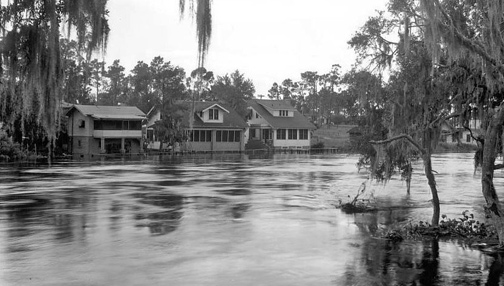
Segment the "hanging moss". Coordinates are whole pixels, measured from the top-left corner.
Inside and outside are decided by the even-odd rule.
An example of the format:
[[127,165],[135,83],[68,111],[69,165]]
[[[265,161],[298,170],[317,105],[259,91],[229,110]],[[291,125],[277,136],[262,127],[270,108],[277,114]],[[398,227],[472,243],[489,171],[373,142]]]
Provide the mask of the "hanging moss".
[[60,48],[61,30],[62,23],[66,22],[69,34],[74,27],[80,47],[89,55],[95,50],[105,47],[108,31],[106,0],[91,1],[87,0],[17,0],[2,6],[0,10],[1,31],[3,38],[0,43],[0,60],[1,66],[0,73],[2,81],[0,85],[0,99],[1,109],[0,120],[12,125],[14,121],[36,115],[48,138],[49,149],[55,140],[59,125],[63,70]]

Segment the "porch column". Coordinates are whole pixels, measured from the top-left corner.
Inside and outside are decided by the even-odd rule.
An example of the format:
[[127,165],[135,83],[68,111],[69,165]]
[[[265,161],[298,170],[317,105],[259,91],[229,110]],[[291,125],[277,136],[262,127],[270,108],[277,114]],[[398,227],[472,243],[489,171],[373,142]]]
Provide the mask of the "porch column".
[[100,151],[101,153],[105,153],[106,152],[105,145],[105,138],[103,137],[99,140],[101,140],[101,146]]
[[121,138],[121,153],[123,153],[124,155],[125,151],[125,138],[123,138],[125,137]]

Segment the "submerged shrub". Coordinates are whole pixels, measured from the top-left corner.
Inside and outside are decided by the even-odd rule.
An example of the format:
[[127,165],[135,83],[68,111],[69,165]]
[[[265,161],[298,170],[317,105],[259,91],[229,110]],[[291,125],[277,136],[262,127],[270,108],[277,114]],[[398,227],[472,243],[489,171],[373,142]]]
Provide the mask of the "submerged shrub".
[[478,239],[492,239],[497,237],[494,227],[481,222],[474,219],[474,215],[467,210],[463,212],[461,217],[457,219],[451,219],[444,215],[443,215],[438,227],[434,227],[427,222],[419,221],[416,225],[410,222],[408,225],[395,229],[389,230],[382,236],[385,238],[397,241],[399,236],[403,239],[416,239],[425,237],[446,238]]

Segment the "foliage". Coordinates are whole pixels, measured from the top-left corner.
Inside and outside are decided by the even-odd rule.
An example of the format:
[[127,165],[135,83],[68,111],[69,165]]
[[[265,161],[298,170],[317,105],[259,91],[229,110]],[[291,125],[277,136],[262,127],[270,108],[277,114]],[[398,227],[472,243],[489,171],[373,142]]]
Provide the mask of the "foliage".
[[5,131],[0,129],[0,161],[8,161],[19,160],[25,158],[26,158],[26,153],[22,151],[20,144],[16,143],[13,142],[12,137],[8,137],[6,132]]
[[325,146],[324,142],[320,141],[322,142],[318,142],[311,145],[311,149],[321,149],[325,148]]
[[503,32],[504,7],[500,1],[484,1],[480,0],[470,1],[432,1],[420,0],[420,6],[428,32],[425,36],[425,43],[433,57],[433,63],[440,63],[445,54],[449,60],[447,65],[456,67],[451,78],[456,85],[451,94],[454,109],[459,115],[462,122],[474,116],[474,110],[482,121],[481,127],[484,131],[481,161],[482,171],[482,190],[490,216],[500,235],[499,240],[499,245],[504,247],[504,225],[503,221],[504,211],[498,198],[493,180],[499,139],[502,135],[502,122],[504,122],[504,95],[503,90],[504,71],[502,59],[504,55]]
[[[168,143],[172,145],[176,142],[182,142],[186,140],[186,134],[185,130],[181,127],[184,114],[188,112],[188,106],[183,102],[175,102],[167,101],[162,105],[161,116],[161,120],[155,122],[154,129],[158,137],[162,143]],[[162,149],[162,146],[159,147]]]
[[494,227],[474,219],[474,215],[467,210],[463,212],[461,217],[457,219],[451,219],[444,215],[443,215],[438,227],[433,226],[427,222],[421,221],[415,224],[410,222],[407,225],[388,230],[383,234],[384,237],[392,240],[413,239],[420,239],[425,237],[446,238],[475,239],[494,239],[498,236]]
[[108,31],[106,1],[62,0],[58,1],[54,0],[45,1],[37,0],[21,0],[9,2],[1,7],[0,12],[2,39],[0,53],[1,63],[0,74],[3,83],[0,89],[0,102],[1,108],[0,119],[12,125],[14,121],[35,114],[51,142],[56,138],[62,95],[64,68],[60,43],[61,38],[60,29],[64,21],[69,33],[75,28],[77,39],[78,50],[84,50],[89,56],[92,51],[105,47]]
[[[198,43],[198,67],[200,68],[204,67],[205,60],[207,51],[209,47],[212,30],[211,4],[211,0],[187,0],[191,3],[189,3],[191,15],[195,20],[196,24],[196,28]],[[186,0],[180,0],[180,14],[184,16],[186,5]]]
[[253,82],[249,79],[245,78],[244,74],[242,74],[237,70],[232,73],[222,76],[218,76],[211,90],[211,101],[217,101],[229,105],[240,114],[243,118],[247,115],[246,100],[252,99],[255,89]]

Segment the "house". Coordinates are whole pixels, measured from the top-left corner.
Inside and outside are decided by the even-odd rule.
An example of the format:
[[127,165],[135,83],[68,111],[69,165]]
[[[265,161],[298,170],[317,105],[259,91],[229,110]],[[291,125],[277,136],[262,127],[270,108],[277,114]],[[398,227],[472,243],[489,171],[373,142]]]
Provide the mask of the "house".
[[68,120],[68,135],[70,138],[70,152],[75,155],[88,155],[99,154],[122,153],[138,153],[142,152],[142,122],[145,118],[145,114],[136,107],[128,106],[109,106],[87,105],[73,105],[66,113]]
[[[184,111],[181,120],[181,128],[186,129],[187,140],[184,142],[179,142],[182,144],[181,151],[212,152],[216,151],[235,152],[239,152],[244,150],[245,142],[245,136],[248,130],[248,126],[244,119],[234,110],[228,106],[217,102],[207,101],[189,102],[191,101],[183,102],[179,101],[176,104],[182,107]],[[148,114],[146,127],[147,133],[148,148],[158,150],[160,145],[160,140],[156,134],[154,126],[161,118],[161,113],[159,108],[154,108]]]
[[365,131],[363,127],[359,126],[357,126],[350,128],[347,132],[349,135],[349,140],[352,145],[355,145],[362,141],[362,137],[365,133]]
[[290,101],[284,100],[260,100],[254,99],[247,102],[249,111],[248,122],[250,127],[249,134],[249,140],[259,140],[275,148],[291,149],[304,148],[309,148],[312,135],[312,131],[316,129],[315,125],[310,122],[305,116],[300,113],[291,105]]
[[[479,143],[475,139],[483,133],[480,127],[480,119],[471,119],[468,123],[467,127],[471,129],[471,131],[467,130],[466,128],[462,127],[458,124],[454,126],[450,123],[446,121],[441,123],[441,131],[440,142],[453,143],[457,143],[459,142],[473,145],[477,145]],[[470,135],[472,131],[472,136]]]

